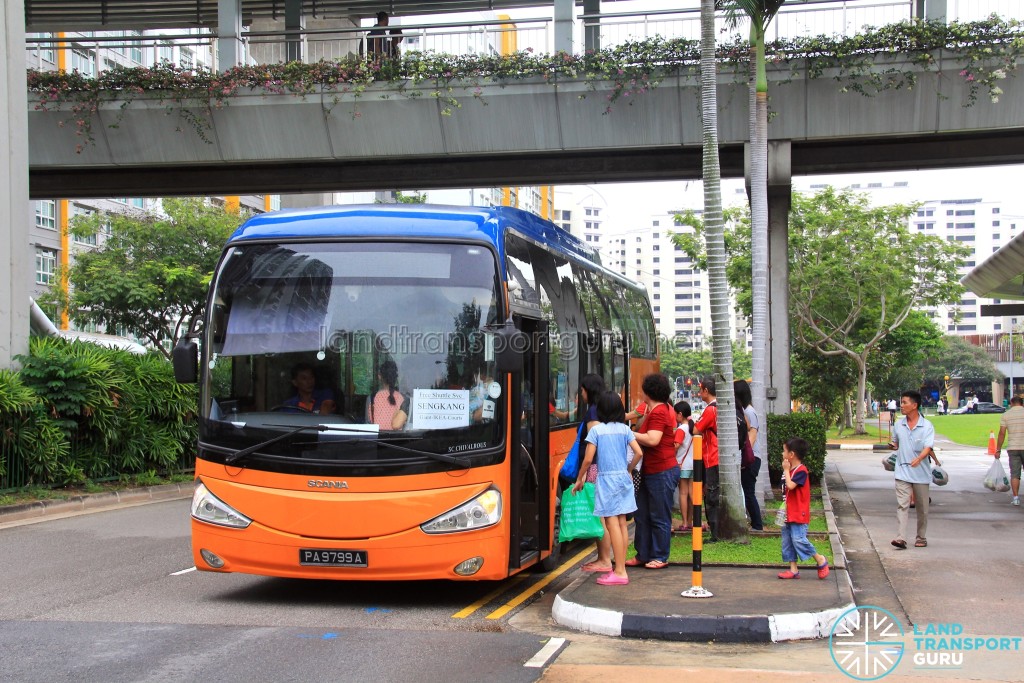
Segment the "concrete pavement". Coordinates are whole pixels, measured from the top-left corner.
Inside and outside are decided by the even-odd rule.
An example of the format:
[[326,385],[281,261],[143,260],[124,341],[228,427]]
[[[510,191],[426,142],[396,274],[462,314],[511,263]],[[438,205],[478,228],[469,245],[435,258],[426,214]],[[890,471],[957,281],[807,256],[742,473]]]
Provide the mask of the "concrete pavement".
[[[679,593],[690,586],[689,566],[673,566],[663,570],[632,569],[629,587],[603,587],[594,583],[595,576],[582,574],[557,596],[553,608],[554,621],[571,628],[610,635],[677,640],[708,640],[758,642],[828,636],[836,618],[853,604],[878,606],[894,614],[912,640],[915,628],[924,631],[941,624],[974,636],[1018,636],[1024,633],[1024,616],[1018,587],[1024,568],[1024,550],[1021,541],[1024,509],[1010,506],[1010,494],[990,492],[981,485],[992,458],[984,450],[939,442],[939,456],[951,479],[946,487],[933,487],[927,548],[896,549],[889,544],[896,532],[894,476],[880,465],[884,454],[868,449],[830,451],[826,475],[835,566],[830,578],[819,582],[811,571],[799,581],[783,582],[774,577],[778,569],[704,567],[702,584],[716,595],[706,600],[683,599]],[[985,658],[997,680],[1020,680],[1022,659],[1019,642],[1012,651],[961,653],[967,658]]]

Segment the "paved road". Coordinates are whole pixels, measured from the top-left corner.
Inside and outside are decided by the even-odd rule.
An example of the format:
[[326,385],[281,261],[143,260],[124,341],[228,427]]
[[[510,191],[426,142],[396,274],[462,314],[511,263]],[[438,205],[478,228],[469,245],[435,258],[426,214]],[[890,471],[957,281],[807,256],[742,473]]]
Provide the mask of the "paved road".
[[508,617],[487,618],[542,576],[532,575],[500,584],[436,582],[413,584],[304,581],[191,572],[187,501],[174,501],[70,517],[0,530],[0,574],[5,580],[0,600],[0,677],[17,681],[172,681],[210,679],[239,681],[322,680],[535,680],[543,669],[523,666],[544,647],[548,637],[508,628]]

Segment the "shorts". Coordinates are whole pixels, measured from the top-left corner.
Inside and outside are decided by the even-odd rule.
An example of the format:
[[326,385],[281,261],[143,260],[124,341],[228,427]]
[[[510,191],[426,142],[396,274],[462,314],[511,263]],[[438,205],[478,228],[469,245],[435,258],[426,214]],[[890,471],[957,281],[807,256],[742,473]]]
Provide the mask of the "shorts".
[[692,480],[693,476],[693,469],[687,470],[680,470],[680,479],[687,479]]
[[1011,474],[1011,478],[1019,480],[1021,478],[1022,468],[1022,461],[1024,461],[1024,450],[1008,450],[1008,455]]

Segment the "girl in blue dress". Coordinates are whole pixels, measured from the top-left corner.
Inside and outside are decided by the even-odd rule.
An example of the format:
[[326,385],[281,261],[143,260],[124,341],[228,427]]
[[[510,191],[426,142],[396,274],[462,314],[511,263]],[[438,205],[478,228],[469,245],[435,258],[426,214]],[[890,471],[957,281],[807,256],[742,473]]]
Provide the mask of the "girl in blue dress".
[[597,583],[603,585],[625,585],[629,583],[625,564],[628,535],[626,515],[637,510],[631,473],[637,466],[642,456],[642,451],[633,434],[625,422],[625,410],[620,398],[615,392],[605,391],[597,400],[597,417],[600,423],[591,428],[586,437],[587,447],[579,475],[573,489],[574,494],[582,490],[588,469],[596,454],[600,453],[597,463],[598,471],[595,487],[595,507],[594,514],[602,518],[605,533],[611,542],[613,561],[612,571],[597,577]]

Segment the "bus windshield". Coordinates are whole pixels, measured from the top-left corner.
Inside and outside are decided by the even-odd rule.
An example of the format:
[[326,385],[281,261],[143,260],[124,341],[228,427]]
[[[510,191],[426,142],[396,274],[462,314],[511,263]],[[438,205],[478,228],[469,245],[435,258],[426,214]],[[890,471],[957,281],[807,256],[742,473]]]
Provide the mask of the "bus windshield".
[[505,382],[495,374],[492,338],[486,331],[499,320],[496,260],[492,250],[484,245],[361,241],[357,242],[258,242],[229,247],[215,277],[202,347],[204,364],[199,456],[205,459],[279,472],[384,475],[443,470],[490,464],[503,458]]

